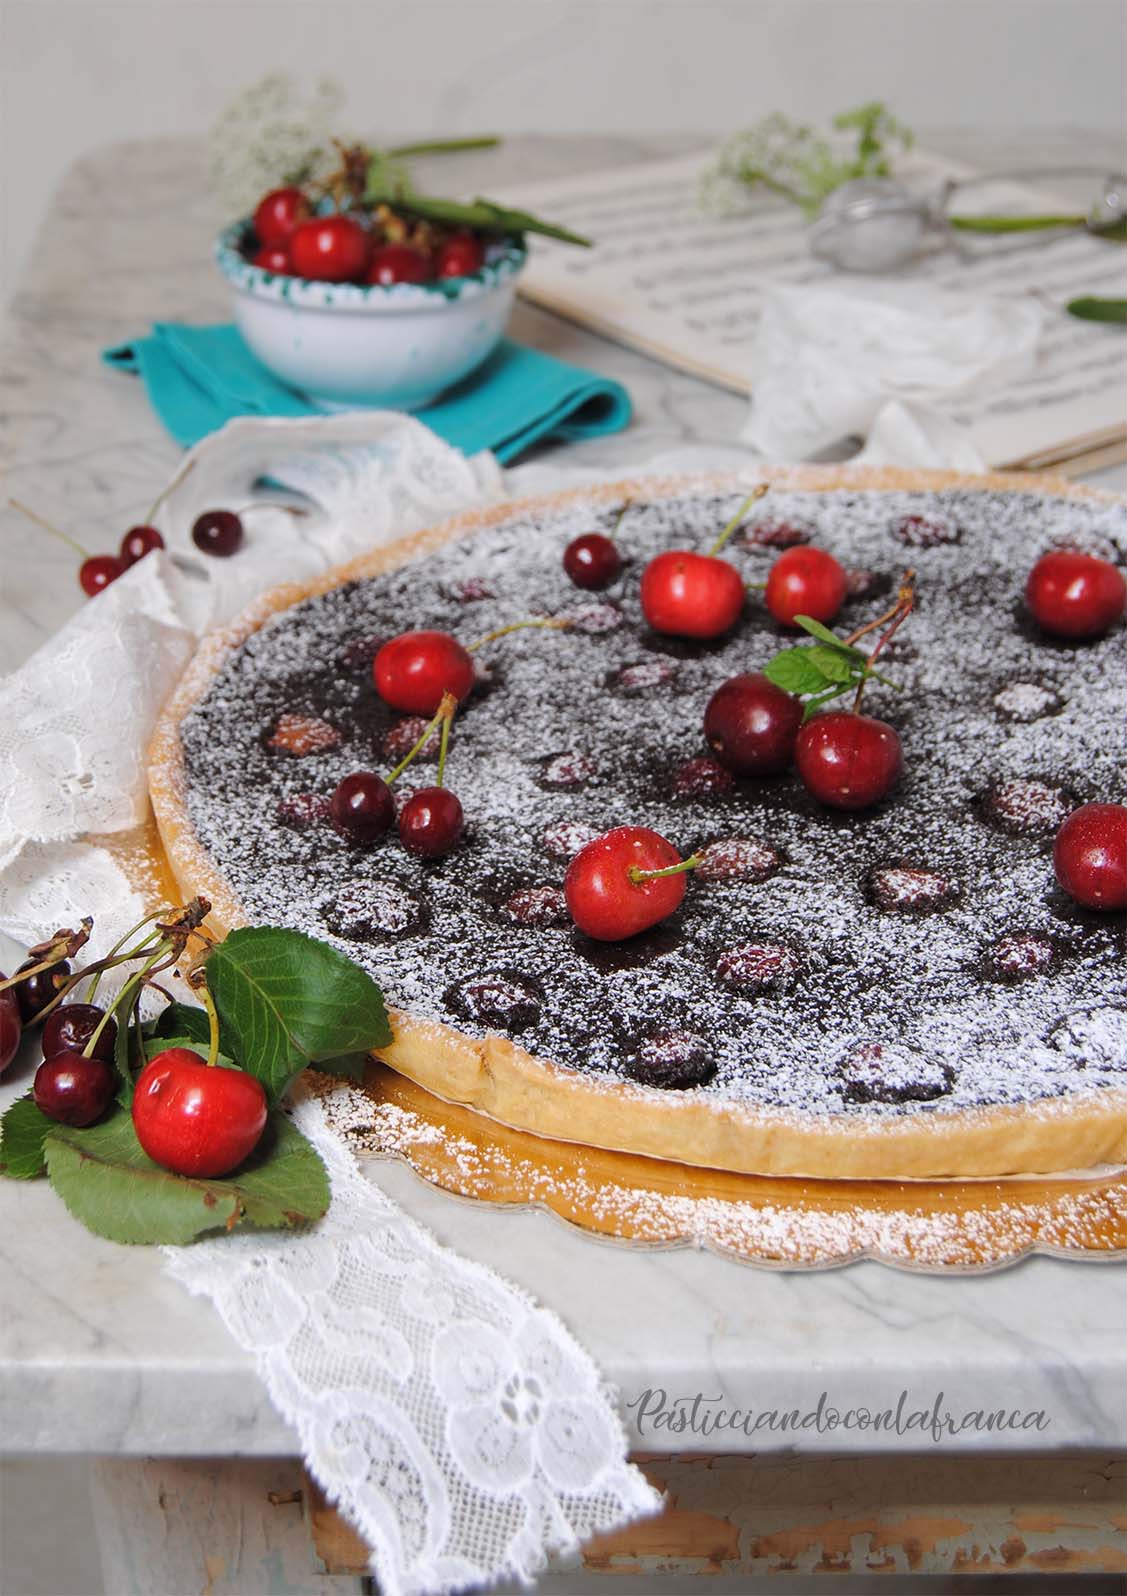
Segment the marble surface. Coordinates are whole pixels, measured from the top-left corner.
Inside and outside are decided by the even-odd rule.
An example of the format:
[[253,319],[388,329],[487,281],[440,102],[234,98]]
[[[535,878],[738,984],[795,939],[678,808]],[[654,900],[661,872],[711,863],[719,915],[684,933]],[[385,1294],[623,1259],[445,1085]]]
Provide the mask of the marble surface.
[[[1005,1449],[1115,1448],[1127,1434],[1127,1267],[1032,1259],[994,1276],[933,1278],[865,1264],[813,1275],[756,1270],[688,1251],[641,1253],[576,1235],[545,1215],[486,1211],[428,1189],[403,1167],[376,1165],[372,1177],[445,1242],[496,1267],[563,1315],[622,1393],[632,1444],[645,1451],[766,1449],[793,1444],[787,1435],[639,1429],[637,1401],[649,1388],[738,1410],[832,1407],[896,1408],[930,1409],[937,1399],[955,1415],[982,1407],[1044,1412],[1047,1424],[1011,1435]],[[5,329],[0,402],[4,494],[23,498],[92,547],[107,547],[140,515],[174,467],[178,452],[149,413],[140,385],[102,368],[97,352],[160,318],[217,319],[225,314],[223,290],[203,247],[213,227],[197,144],[156,140],[97,151],[74,168],[60,191]],[[77,1227],[46,1184],[0,1183],[0,1448],[9,1451],[261,1455],[293,1451],[294,1441],[213,1312],[164,1277],[156,1252],[104,1244]],[[633,393],[638,417],[627,435],[567,449],[567,461],[610,471],[684,445],[730,442],[743,415],[743,402],[522,306],[515,336],[617,376]],[[14,667],[80,603],[71,555],[0,510],[0,671]],[[570,171],[662,149],[654,140],[519,140],[462,170],[470,187]],[[979,155],[993,166],[1114,164],[1116,149],[1089,136],[1033,135],[1016,142],[937,132],[928,141],[955,156]],[[806,1430],[802,1450],[927,1449],[930,1438]],[[7,1075],[0,1102],[26,1088],[31,1056]],[[974,1433],[941,1444],[998,1448],[996,1438]],[[1093,479],[1127,487],[1124,470]]]

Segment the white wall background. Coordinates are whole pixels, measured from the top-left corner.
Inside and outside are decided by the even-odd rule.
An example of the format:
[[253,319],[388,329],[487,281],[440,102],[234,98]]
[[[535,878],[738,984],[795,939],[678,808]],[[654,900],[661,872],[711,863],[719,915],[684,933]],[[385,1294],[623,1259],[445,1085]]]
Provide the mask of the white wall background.
[[870,97],[885,97],[911,125],[1016,127],[1033,123],[1122,132],[1127,159],[1127,0],[0,0],[0,297],[27,261],[38,220],[61,171],[84,149],[117,138],[204,131],[237,90],[271,70],[286,69],[308,83],[325,72],[341,81],[352,125],[387,138],[433,132],[728,131],[775,108],[815,119]]

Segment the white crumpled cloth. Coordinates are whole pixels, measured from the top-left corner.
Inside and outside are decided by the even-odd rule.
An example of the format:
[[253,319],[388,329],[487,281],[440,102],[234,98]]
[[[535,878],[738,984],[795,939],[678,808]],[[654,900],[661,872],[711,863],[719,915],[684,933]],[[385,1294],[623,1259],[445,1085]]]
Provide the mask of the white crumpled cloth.
[[981,471],[986,465],[967,430],[944,413],[947,403],[973,391],[1031,374],[1047,314],[1034,298],[973,296],[921,284],[881,282],[776,287],[767,297],[751,349],[749,373],[753,388],[750,414],[740,439],[773,462],[806,460],[854,435],[868,440],[856,463]]
[[[303,1234],[244,1234],[166,1251],[167,1267],[191,1292],[210,1298],[240,1345],[250,1350],[275,1406],[294,1428],[309,1469],[373,1548],[372,1569],[385,1596],[413,1596],[536,1576],[551,1551],[570,1553],[587,1537],[658,1509],[661,1498],[628,1459],[614,1399],[591,1360],[559,1320],[493,1272],[446,1250],[361,1174],[351,1154],[327,1127],[319,1101],[299,1093],[294,1115],[330,1169],[333,1202],[324,1221]],[[198,633],[229,618],[256,592],[285,579],[306,577],[465,507],[504,495],[501,471],[489,454],[467,460],[410,418],[383,413],[330,419],[234,422],[191,452],[192,465],[157,516],[169,552],[146,557],[79,613],[21,669],[0,684],[0,928],[24,944],[87,913],[96,916],[91,953],[103,951],[146,910],[111,853],[82,840],[88,834],[126,831],[146,817],[145,750],[157,712],[189,659]],[[309,513],[297,519],[275,508],[248,515],[248,544],[233,560],[207,560],[190,544],[190,525],[203,508],[245,506],[263,477],[302,495]]]

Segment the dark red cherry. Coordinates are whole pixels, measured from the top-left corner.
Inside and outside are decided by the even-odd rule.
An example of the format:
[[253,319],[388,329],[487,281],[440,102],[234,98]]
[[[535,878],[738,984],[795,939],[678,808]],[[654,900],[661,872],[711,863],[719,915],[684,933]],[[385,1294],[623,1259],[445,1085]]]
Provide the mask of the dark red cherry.
[[353,218],[340,214],[333,214],[301,222],[289,236],[290,257],[296,276],[311,280],[342,282],[362,278],[367,265],[370,246],[370,235]]
[[718,637],[734,625],[743,608],[745,590],[742,576],[730,562],[716,556],[681,550],[662,553],[648,562],[642,577],[640,592],[641,606],[647,622],[654,630],[668,635],[707,639]]
[[255,235],[262,246],[284,244],[297,226],[310,217],[310,203],[300,188],[290,185],[269,191],[260,201],[254,213],[253,224]]
[[401,244],[387,244],[375,250],[368,265],[366,280],[369,284],[387,286],[399,283],[423,283],[431,279],[430,263],[422,252],[409,246]]
[[36,1105],[46,1116],[58,1122],[77,1127],[89,1126],[104,1112],[114,1094],[115,1076],[111,1067],[101,1058],[88,1058],[71,1049],[48,1058],[38,1067],[33,1084],[33,1098]]
[[900,773],[902,758],[900,738],[889,724],[867,716],[843,711],[828,711],[817,715],[799,730],[795,745],[795,759],[798,773],[806,788],[824,804],[852,811],[873,805],[890,790]]
[[242,520],[235,512],[219,509],[202,513],[193,524],[191,535],[194,543],[203,552],[213,556],[226,558],[236,553],[243,543],[244,531]]
[[[66,1051],[82,1052],[103,1018],[104,1010],[97,1005],[84,1003],[71,1003],[62,1005],[51,1013],[43,1024],[42,1048],[45,1059]],[[116,1020],[109,1018],[103,1027],[92,1055],[112,1063],[117,1032]]]
[[409,852],[423,858],[436,858],[445,855],[456,845],[464,829],[464,816],[461,803],[449,789],[442,787],[427,787],[414,792],[400,812],[398,826],[401,842]]
[[1058,882],[1067,893],[1084,907],[1108,911],[1120,911],[1127,907],[1127,806],[1108,803],[1090,803],[1076,810],[1063,822],[1055,838],[1053,854],[1054,867]]
[[130,567],[149,553],[165,547],[164,539],[159,531],[154,527],[143,524],[131,528],[124,535],[120,543],[119,560],[124,569]]
[[[15,989],[24,1025],[32,1023],[57,995],[71,968],[68,962],[61,961],[21,981]],[[39,960],[29,959],[18,968],[17,974],[33,967]]]
[[1045,554],[1034,566],[1028,578],[1025,593],[1027,605],[1038,624],[1053,635],[1078,639],[1089,639],[1102,635],[1122,616],[1127,605],[1127,583],[1118,569],[1106,560],[1073,549],[1057,549]]
[[81,587],[88,596],[96,596],[123,574],[125,566],[118,557],[111,555],[93,555],[84,560],[80,566],[78,575]]
[[681,905],[687,889],[685,872],[635,881],[630,872],[662,870],[682,864],[680,853],[666,839],[650,829],[627,825],[614,829],[585,846],[572,860],[565,875],[564,888],[569,913],[579,930],[600,941],[617,941],[632,937],[668,918]]
[[806,615],[827,625],[835,618],[847,594],[847,573],[833,556],[813,546],[800,546],[786,550],[774,563],[769,573],[765,593],[765,601],[772,616],[783,625],[793,625],[797,615]]
[[[14,988],[9,988],[0,992],[0,1075],[5,1070],[17,1051],[21,1040],[22,1024],[19,1002]],[[0,982],[6,978],[0,972]]]
[[704,719],[705,737],[719,760],[731,770],[741,775],[766,775],[779,773],[788,767],[793,757],[795,742],[804,715],[801,701],[774,684],[761,673],[737,675],[721,685],[709,700]]
[[450,238],[440,248],[437,259],[437,276],[444,278],[469,276],[479,271],[484,263],[484,250],[480,241],[471,233],[459,233]]
[[386,782],[376,772],[360,771],[346,776],[335,789],[330,800],[330,817],[335,827],[350,843],[369,846],[385,835],[395,819],[395,806],[391,791]]
[[252,265],[276,275],[293,275],[293,268],[289,250],[285,244],[266,244],[261,247],[252,258]]
[[462,701],[474,686],[475,674],[473,657],[452,635],[440,631],[420,630],[404,633],[384,644],[377,653],[373,667],[375,684],[380,695],[391,706],[407,713],[431,716],[437,711],[444,692],[449,691]]
[[588,533],[573,539],[566,547],[563,557],[563,570],[574,585],[585,590],[603,590],[616,580],[622,569],[622,559],[611,538],[599,533]]

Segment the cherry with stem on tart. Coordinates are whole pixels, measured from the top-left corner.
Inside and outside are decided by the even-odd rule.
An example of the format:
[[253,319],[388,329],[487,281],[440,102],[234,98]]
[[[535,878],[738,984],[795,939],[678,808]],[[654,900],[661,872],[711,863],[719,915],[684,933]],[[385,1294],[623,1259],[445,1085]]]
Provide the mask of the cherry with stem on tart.
[[392,826],[395,818],[395,805],[388,783],[374,771],[357,771],[343,778],[334,791],[330,800],[330,817],[335,828],[348,842],[367,847],[382,838]]
[[704,717],[705,737],[720,763],[739,775],[773,775],[785,770],[793,758],[795,743],[803,718],[803,705],[797,697],[777,686],[761,673],[740,674],[723,683],[710,698]]
[[117,1033],[117,1024],[114,1018],[105,1018],[105,1011],[97,1005],[90,1003],[66,1003],[52,1011],[43,1024],[42,1048],[45,1059],[67,1051],[83,1052],[94,1038],[90,1051],[92,1056],[112,1063]]
[[1120,618],[1127,607],[1127,581],[1113,564],[1094,555],[1071,549],[1057,549],[1045,554],[1035,565],[1028,576],[1025,592],[1027,606],[1040,627],[1051,635],[1078,640],[1088,640],[1104,635]]
[[795,766],[804,785],[819,801],[831,807],[854,810],[870,807],[890,790],[900,773],[903,753],[897,732],[886,722],[854,712],[838,710],[818,713],[799,730],[795,746]]
[[707,640],[718,637],[735,625],[744,605],[745,585],[742,575],[730,562],[718,556],[750,506],[767,491],[767,484],[761,484],[748,496],[706,554],[685,550],[669,550],[650,559],[643,573],[640,590],[641,605],[646,621],[655,631],[668,635]]
[[115,1093],[116,1078],[112,1067],[102,1058],[88,1056],[73,1048],[47,1057],[37,1070],[32,1087],[33,1100],[42,1113],[54,1121],[75,1127],[89,1126],[103,1114]]
[[399,814],[399,835],[404,847],[411,853],[424,858],[437,858],[447,854],[456,844],[464,831],[464,814],[459,798],[443,785],[450,729],[458,706],[456,698],[448,693],[444,697],[437,713],[441,721],[441,737],[435,786],[421,789],[412,794]]
[[104,554],[92,554],[72,537],[21,502],[15,499],[9,499],[9,505],[19,511],[45,530],[66,543],[82,557],[78,573],[79,584],[88,597],[97,596],[122,575],[126,567],[117,556]]
[[308,219],[298,225],[289,236],[289,250],[294,273],[298,276],[313,281],[345,282],[362,278],[367,266],[370,250],[370,235],[352,218],[341,213]]
[[683,860],[672,844],[652,829],[623,825],[588,843],[570,862],[564,881],[565,900],[573,922],[583,933],[599,941],[620,941],[636,935],[664,921],[680,907],[686,892],[686,873],[700,863],[698,854]]
[[832,555],[809,544],[787,549],[772,565],[765,588],[765,602],[772,616],[783,625],[794,626],[796,615],[807,615],[825,624],[831,622],[839,612],[847,593],[846,571]]
[[373,678],[381,698],[392,707],[408,713],[432,715],[438,711],[445,693],[451,693],[459,703],[468,696],[474,685],[476,674],[472,655],[484,646],[516,631],[527,629],[567,630],[573,623],[566,617],[537,617],[507,624],[486,634],[467,648],[448,632],[431,630],[405,632],[380,647],[373,663]]
[[368,265],[365,282],[374,285],[389,286],[399,283],[419,284],[430,280],[432,275],[429,261],[421,251],[404,244],[386,244],[375,250]]
[[596,532],[581,535],[571,540],[565,549],[562,562],[565,573],[574,585],[584,590],[602,591],[618,578],[624,562],[613,540],[629,505],[622,505],[609,535]]
[[479,239],[471,233],[463,232],[451,237],[440,247],[435,268],[439,278],[447,278],[471,276],[480,271],[484,263],[484,249]]
[[255,210],[253,220],[254,232],[260,246],[284,246],[296,227],[309,219],[311,212],[309,200],[299,187],[288,185],[271,190],[263,196]]
[[1078,808],[1064,820],[1056,835],[1053,851],[1054,870],[1058,882],[1065,892],[1084,907],[1104,911],[1122,911],[1127,905],[1127,806],[1110,803],[1090,803]]
[[[0,1075],[5,1070],[18,1050],[22,1033],[22,1022],[20,1008],[15,989],[0,990]],[[6,979],[0,971],[0,982]]]

